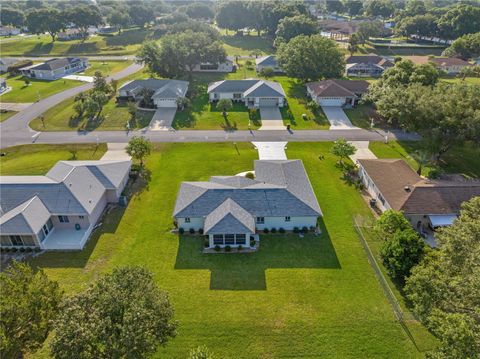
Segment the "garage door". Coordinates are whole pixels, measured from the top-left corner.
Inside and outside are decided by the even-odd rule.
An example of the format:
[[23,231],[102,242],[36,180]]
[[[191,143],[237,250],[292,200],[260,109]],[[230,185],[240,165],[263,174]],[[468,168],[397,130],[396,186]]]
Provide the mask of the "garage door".
[[345,99],[343,98],[324,98],[320,99],[320,105],[323,106],[341,106],[345,103]]
[[157,107],[177,107],[176,100],[172,99],[155,99],[155,103]]
[[260,106],[278,106],[278,102],[279,102],[277,98],[260,98],[259,103]]

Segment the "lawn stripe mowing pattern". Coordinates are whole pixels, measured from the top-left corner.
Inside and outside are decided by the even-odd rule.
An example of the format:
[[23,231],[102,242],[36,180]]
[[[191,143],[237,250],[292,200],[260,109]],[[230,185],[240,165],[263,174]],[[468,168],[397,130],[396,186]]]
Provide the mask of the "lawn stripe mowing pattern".
[[[36,258],[31,263],[45,269],[50,278],[58,280],[67,293],[78,291],[99,275],[121,265],[135,264],[145,266],[154,272],[158,284],[169,292],[179,321],[178,336],[158,351],[154,358],[185,358],[190,348],[205,344],[221,358],[359,358],[405,358],[420,357],[396,321],[361,247],[352,224],[352,214],[370,215],[368,208],[354,188],[340,181],[341,171],[335,168],[336,159],[329,152],[331,143],[290,143],[287,152],[289,158],[299,158],[303,160],[324,214],[323,234],[319,236],[309,235],[304,238],[291,235],[262,236],[260,251],[254,254],[202,255],[203,238],[185,236],[180,239],[172,232],[172,212],[180,181],[208,180],[211,175],[230,175],[251,169],[257,154],[250,143],[238,143],[239,155],[231,144],[210,144],[186,143],[156,145],[156,149],[146,162],[151,174],[151,182],[141,193],[132,198],[126,210],[116,209],[104,222],[101,232],[96,232],[84,251],[73,253],[49,253]],[[46,345],[34,358],[49,357]],[[326,159],[319,161],[318,155],[324,155]]]

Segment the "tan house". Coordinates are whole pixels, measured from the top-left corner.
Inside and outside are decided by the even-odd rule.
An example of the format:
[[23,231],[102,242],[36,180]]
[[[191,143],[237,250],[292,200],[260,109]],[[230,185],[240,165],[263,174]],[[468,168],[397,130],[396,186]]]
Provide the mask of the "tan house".
[[430,63],[435,64],[436,68],[447,73],[447,74],[454,75],[458,74],[463,68],[473,66],[472,64],[464,60],[458,58],[442,57],[417,56],[404,56],[403,59],[407,59],[413,62],[414,64],[419,65]]

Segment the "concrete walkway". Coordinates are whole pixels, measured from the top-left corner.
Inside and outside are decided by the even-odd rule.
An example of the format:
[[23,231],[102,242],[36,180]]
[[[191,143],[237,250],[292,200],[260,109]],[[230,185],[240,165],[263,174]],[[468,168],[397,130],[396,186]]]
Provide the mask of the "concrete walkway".
[[350,144],[354,145],[357,149],[356,153],[353,155],[348,157],[356,164],[358,159],[377,159],[377,157],[369,148],[369,141],[349,141]]
[[90,83],[93,83],[94,79],[92,76],[78,75],[73,74],[65,76],[64,75],[63,79],[75,80],[78,81]]
[[154,131],[168,131],[172,129],[172,125],[177,109],[175,108],[158,108],[155,112],[150,123],[149,130]]
[[127,143],[107,143],[107,152],[102,156],[101,160],[129,160],[132,158],[126,153],[125,149],[127,145]]
[[252,142],[252,143],[258,151],[260,160],[286,160],[287,158],[285,151],[286,146],[288,142]]
[[353,125],[341,107],[329,106],[322,106],[322,109],[330,123],[330,130],[339,130],[358,129],[358,127],[353,126]]
[[282,117],[280,111],[278,107],[260,107],[261,122],[262,124],[259,130],[283,130],[286,128],[283,123]]
[[19,112],[23,110],[32,105],[32,103],[10,103],[0,102],[0,109],[2,110]]

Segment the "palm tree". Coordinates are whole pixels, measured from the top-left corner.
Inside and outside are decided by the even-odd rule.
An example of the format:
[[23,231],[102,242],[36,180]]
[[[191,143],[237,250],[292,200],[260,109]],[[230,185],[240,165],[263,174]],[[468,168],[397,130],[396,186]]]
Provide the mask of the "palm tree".
[[417,150],[416,152],[412,153],[412,156],[417,163],[418,164],[417,175],[421,175],[423,168],[430,164],[431,162],[431,153],[424,149],[420,149],[422,150]]

